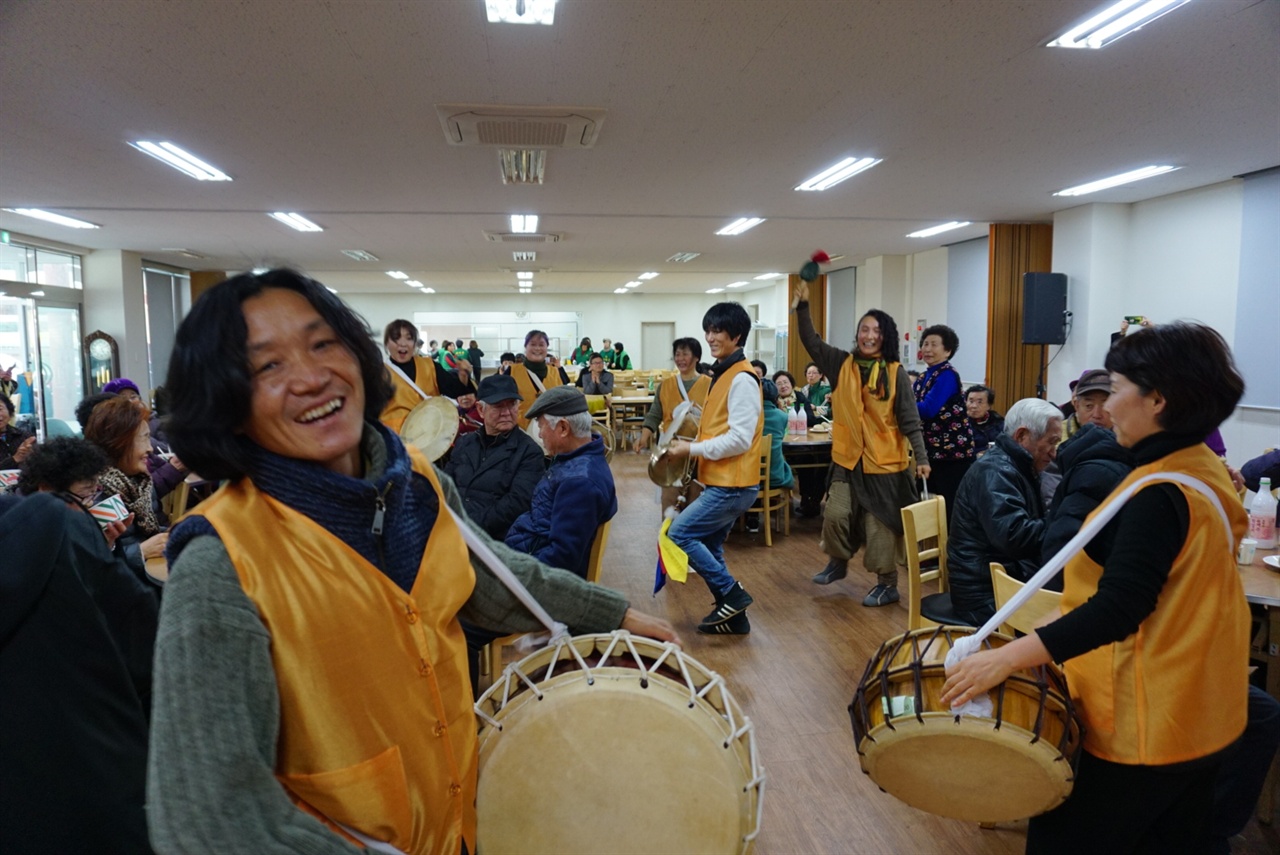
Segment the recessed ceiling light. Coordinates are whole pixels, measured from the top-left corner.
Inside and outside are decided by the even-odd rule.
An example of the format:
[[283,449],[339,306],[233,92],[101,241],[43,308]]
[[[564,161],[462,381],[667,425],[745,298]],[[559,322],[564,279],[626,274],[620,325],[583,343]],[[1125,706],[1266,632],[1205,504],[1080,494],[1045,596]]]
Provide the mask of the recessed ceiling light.
[[503,184],[521,184],[542,185],[544,178],[547,150],[519,149],[499,149],[501,175]]
[[961,222],[959,221],[953,221],[928,228],[905,235],[910,238],[927,238],[948,231],[970,225],[972,223],[968,221]]
[[322,227],[309,220],[298,213],[290,212],[274,212],[267,215],[275,219],[296,230],[303,232],[318,232],[323,231]]
[[415,279],[411,279],[404,282],[409,287],[417,288],[421,288],[425,287],[424,283]]
[[431,294],[435,293],[435,289],[430,287],[424,287],[420,290],[425,294]]
[[711,294],[721,293],[726,289],[722,288],[714,288],[706,290],[706,293]]
[[346,255],[354,260],[365,262],[371,262],[380,260],[377,257],[365,251],[356,249],[358,250],[341,250],[342,254]]
[[2,210],[30,217],[52,223],[78,229],[96,229],[100,227],[95,224],[40,209],[30,208],[3,208]]
[[628,288],[632,288],[640,286],[642,282],[638,280],[633,280],[625,283],[624,287]]
[[786,274],[778,272],[770,272],[754,277],[754,279],[758,281],[784,277]]
[[392,278],[399,280],[405,280],[409,279],[408,274],[398,270],[390,270],[385,273]]
[[661,274],[657,272],[646,272],[639,274],[638,278],[642,280],[650,280],[659,276]]
[[746,281],[737,281],[729,284],[724,287],[729,288],[738,288],[746,285],[749,283]]
[[197,253],[189,249],[180,247],[171,247],[167,248],[161,248],[161,252],[168,252],[180,255],[192,259],[202,259],[207,257],[207,256]]
[[1133,32],[1189,1],[1186,0],[1121,0],[1098,13],[1080,25],[1069,30],[1046,45],[1051,47],[1099,49]]
[[1133,182],[1180,169],[1181,167],[1166,165],[1151,165],[1132,171],[1058,191],[1052,195],[1068,197],[1084,195],[1117,186]]
[[741,234],[765,221],[763,218],[751,217],[743,217],[733,222],[716,232],[717,235],[728,236],[733,236]]
[[517,271],[516,274],[518,280],[532,280],[534,276],[534,273],[530,271]]
[[700,253],[696,252],[679,252],[667,259],[668,262],[681,263],[687,263],[700,256]]
[[619,288],[613,290],[615,294],[623,294],[628,293],[628,289],[624,287]]
[[488,22],[503,22],[508,23],[553,25],[556,0],[485,0],[485,7]]
[[45,290],[36,290],[31,292],[31,296],[40,297],[45,296]]
[[327,286],[325,286],[327,290],[334,294],[338,294],[337,290],[331,287]]
[[536,233],[539,219],[538,215],[517,215],[510,215],[510,224],[512,232],[516,233],[527,234]]
[[258,267],[254,267],[251,271],[253,275],[261,275],[265,274],[269,272],[269,268],[260,266]]
[[170,142],[137,141],[128,144],[133,147],[198,180],[205,181],[232,181],[231,177],[222,171]]
[[537,255],[536,251],[513,251],[513,260],[517,262],[531,262],[536,260]]
[[847,179],[880,163],[882,159],[868,157],[860,158],[849,157],[807,180],[793,189],[797,191],[823,191]]

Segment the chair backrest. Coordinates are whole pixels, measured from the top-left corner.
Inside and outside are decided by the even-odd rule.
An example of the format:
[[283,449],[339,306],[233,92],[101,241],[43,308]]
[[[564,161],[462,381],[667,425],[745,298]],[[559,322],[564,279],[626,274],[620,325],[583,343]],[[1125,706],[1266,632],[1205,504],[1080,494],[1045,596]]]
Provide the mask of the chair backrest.
[[600,525],[597,530],[590,551],[586,578],[588,582],[598,583],[602,569],[603,557],[606,549],[611,524],[611,520]]
[[[761,441],[762,451],[760,457],[760,494],[762,497],[768,494],[771,488],[770,483],[770,476],[772,447],[770,443],[766,441]],[[766,435],[765,440],[769,439]]]
[[[1034,630],[1045,616],[1051,614],[1055,616],[1060,615],[1061,592],[1042,590],[1036,592],[1029,601],[1006,621],[1003,628],[1007,631],[1014,630],[1028,634]],[[1000,609],[1008,601],[1024,586],[1022,582],[1008,575],[1001,563],[991,562],[990,569],[994,592],[996,609]]]
[[[901,512],[904,534],[908,572],[908,594],[909,630],[921,628],[923,624],[920,612],[923,584],[929,581],[938,580],[940,593],[948,590],[947,567],[947,528],[945,499],[941,496],[934,497],[902,508]],[[921,568],[922,562],[937,558],[939,569],[922,572]],[[934,545],[925,547],[923,542],[935,540]]]

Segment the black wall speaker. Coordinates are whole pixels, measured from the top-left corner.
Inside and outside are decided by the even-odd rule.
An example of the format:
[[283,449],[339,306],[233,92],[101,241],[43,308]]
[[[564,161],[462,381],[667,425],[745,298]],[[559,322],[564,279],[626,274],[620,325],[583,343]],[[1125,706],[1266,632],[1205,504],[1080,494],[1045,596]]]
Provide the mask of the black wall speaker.
[[1067,275],[1058,273],[1025,273],[1023,279],[1023,344],[1055,344],[1060,345],[1065,343],[1067,300]]

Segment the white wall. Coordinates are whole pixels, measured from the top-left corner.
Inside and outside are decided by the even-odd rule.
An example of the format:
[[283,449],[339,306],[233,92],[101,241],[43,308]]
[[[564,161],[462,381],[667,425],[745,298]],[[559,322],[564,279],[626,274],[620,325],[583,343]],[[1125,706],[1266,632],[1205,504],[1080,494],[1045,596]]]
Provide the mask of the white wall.
[[[948,286],[947,295],[947,324],[955,329],[962,345],[951,362],[966,384],[985,383],[986,379],[989,269],[989,239],[985,237],[952,245],[946,249]],[[1007,402],[1000,402],[1000,409],[1007,408]]]

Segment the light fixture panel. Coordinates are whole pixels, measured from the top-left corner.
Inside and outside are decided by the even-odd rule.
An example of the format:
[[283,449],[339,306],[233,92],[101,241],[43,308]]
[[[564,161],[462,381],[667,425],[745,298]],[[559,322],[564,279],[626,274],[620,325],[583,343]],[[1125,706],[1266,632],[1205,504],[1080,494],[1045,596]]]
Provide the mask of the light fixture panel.
[[96,229],[101,227],[92,223],[41,209],[29,208],[3,208],[4,211],[18,214],[51,223],[77,229]]
[[1169,165],[1151,165],[1134,170],[1058,191],[1052,195],[1064,197],[1080,196],[1145,179],[1180,169],[1181,167]]
[[700,252],[683,251],[685,252],[679,252],[668,258],[667,261],[673,263],[688,263],[700,256]]
[[268,214],[268,216],[300,232],[317,232],[324,231],[322,227],[299,214],[295,212],[273,212]]
[[487,19],[489,23],[505,23],[552,26],[554,22],[556,0],[484,0]]
[[518,214],[510,216],[510,224],[512,232],[518,234],[532,234],[537,232],[539,216],[534,214]]
[[1188,2],[1188,0],[1122,0],[1109,6],[1087,20],[1048,43],[1048,47],[1079,49],[1100,49],[1134,32]]
[[880,163],[882,159],[867,157],[860,158],[848,157],[793,188],[797,191],[824,191]]
[[650,280],[659,276],[661,273],[649,271],[639,274],[638,278],[642,280]]
[[170,142],[136,141],[128,144],[136,149],[195,179],[203,181],[232,181],[231,177],[221,170]]
[[716,232],[717,235],[726,236],[734,236],[739,235],[752,228],[764,222],[765,218],[751,217],[742,217],[726,226]]
[[970,221],[953,221],[928,228],[905,235],[910,238],[926,238],[952,230],[970,225]]

